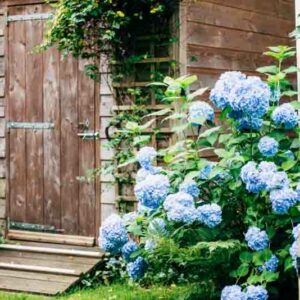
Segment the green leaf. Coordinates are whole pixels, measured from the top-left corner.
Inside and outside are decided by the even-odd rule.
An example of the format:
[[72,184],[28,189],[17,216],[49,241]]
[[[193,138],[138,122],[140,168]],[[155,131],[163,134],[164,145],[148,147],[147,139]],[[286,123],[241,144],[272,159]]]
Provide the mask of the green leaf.
[[189,181],[193,179],[199,175],[199,171],[194,171],[190,172],[185,176],[184,181]]
[[118,168],[121,168],[136,162],[136,158],[134,157],[129,159],[123,163],[119,165],[118,164]]
[[278,73],[279,71],[278,67],[274,65],[270,65],[270,66],[261,67],[256,69],[257,72],[261,73],[274,74],[274,75]]
[[134,138],[133,143],[134,146],[141,145],[143,145],[149,143],[149,142],[151,138],[151,136],[147,135],[143,135],[145,136],[138,136]]
[[242,277],[246,276],[249,272],[249,268],[248,264],[242,264],[236,271],[236,273],[238,277]]
[[181,84],[183,88],[186,88],[190,86],[190,85],[198,80],[198,77],[195,75],[191,75],[193,76],[184,76],[180,77],[175,81]]
[[288,91],[281,92],[283,93],[280,95],[285,96],[292,97],[299,94],[297,93],[299,92],[290,90]]
[[202,88],[195,91],[187,96],[187,100],[190,101],[191,101],[195,98],[204,94],[208,89],[207,86],[206,88]]
[[288,103],[291,104],[295,109],[300,110],[300,102],[298,101],[293,101]]
[[167,114],[172,111],[170,108],[166,108],[162,110],[161,110],[148,114],[145,116],[143,117],[158,116],[162,116]]
[[215,149],[214,151],[217,156],[223,158],[228,158],[232,156],[232,153],[227,151],[224,149]]
[[294,167],[297,162],[298,161],[292,160],[287,160],[289,161],[285,161],[281,166],[284,171],[290,170],[290,169]]
[[290,147],[292,149],[300,148],[300,139],[299,138],[295,138],[295,140],[294,138]]
[[201,138],[203,138],[207,137],[212,134],[220,131],[221,127],[219,126],[215,127],[214,127],[210,129],[205,130],[204,132],[200,133],[198,137]]
[[245,263],[250,263],[252,260],[252,253],[248,252],[244,251],[246,252],[242,252],[239,257],[242,262]]
[[298,72],[300,70],[295,66],[289,66],[289,67],[281,71],[287,74],[294,73]]

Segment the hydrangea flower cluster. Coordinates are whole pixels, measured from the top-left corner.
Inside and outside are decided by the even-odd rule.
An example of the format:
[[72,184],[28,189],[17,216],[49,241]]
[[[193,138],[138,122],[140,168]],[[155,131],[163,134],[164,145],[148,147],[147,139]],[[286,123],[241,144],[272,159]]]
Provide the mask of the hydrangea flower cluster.
[[201,125],[206,121],[210,121],[213,122],[215,116],[213,108],[207,103],[202,101],[198,101],[193,103],[192,103],[190,107],[189,108],[189,122],[193,124],[192,125],[196,126]]
[[137,280],[143,277],[145,273],[147,266],[146,261],[140,256],[139,256],[132,262],[128,263],[127,267],[127,271],[130,278],[134,280]]
[[281,125],[286,129],[291,129],[295,127],[297,125],[299,118],[296,111],[292,105],[288,103],[286,103],[276,107],[271,116],[273,121],[276,125]]
[[297,263],[298,253],[298,249],[300,230],[300,224],[298,224],[298,225],[294,227],[292,232],[294,240],[294,241],[289,250],[289,252],[293,260],[293,265],[297,270]]
[[169,221],[177,222],[181,222],[187,224],[192,224],[196,219],[196,211],[193,198],[192,196],[184,192],[179,192],[177,193],[168,195],[163,205],[164,208],[167,213],[167,217]]
[[259,228],[252,226],[254,227],[250,227],[245,235],[245,239],[247,242],[249,248],[255,251],[259,251],[263,250],[268,247],[269,241],[269,239],[267,233],[264,231],[259,229]]
[[239,72],[227,72],[222,75],[211,92],[210,99],[217,107],[223,109],[227,107],[231,108],[232,112],[228,116],[239,122],[237,128],[240,130],[259,130],[263,123],[261,118],[265,115],[269,107],[269,103],[271,98],[271,91],[267,84],[262,81],[259,77],[251,76],[247,77],[243,74]]
[[236,85],[239,82],[246,79],[246,75],[245,75],[240,72],[232,71],[230,72],[226,72],[221,75],[219,79],[216,83],[210,94],[210,99],[214,104],[217,108],[223,109],[229,106],[230,94],[232,90]]
[[279,261],[276,255],[272,255],[270,259],[265,262],[264,265],[259,267],[258,269],[259,271],[263,271],[265,270],[269,272],[276,272],[276,271],[278,267]]
[[298,195],[293,189],[285,187],[286,188],[272,190],[270,193],[270,200],[272,204],[272,208],[275,213],[280,214],[284,214],[288,212],[289,208],[293,206],[297,203]]
[[100,229],[99,242],[100,247],[105,251],[109,252],[113,254],[118,254],[121,250],[124,245],[128,242],[128,235],[123,221],[119,215],[113,214],[105,220],[103,224]]
[[232,286],[227,286],[223,288],[221,295],[221,300],[246,300],[246,296],[244,292],[242,292],[242,290],[240,286],[236,285],[230,285]]
[[122,256],[124,259],[124,260],[128,262],[131,261],[131,256],[134,252],[138,250],[138,246],[135,241],[130,240],[123,246],[121,252],[122,252]]
[[140,182],[144,180],[150,175],[155,175],[159,174],[162,170],[162,168],[160,167],[148,166],[148,168],[143,168],[139,169],[136,175],[136,182]]
[[247,287],[245,292],[247,300],[264,300],[268,299],[268,293],[266,289],[262,286],[257,286],[251,285]]
[[197,183],[193,180],[189,180],[191,181],[184,182],[179,186],[179,190],[180,192],[184,192],[190,195],[195,198],[199,196],[200,192],[200,190],[197,185]]
[[140,149],[136,156],[136,158],[137,160],[144,169],[148,169],[151,168],[152,164],[152,162],[157,155],[157,154],[156,150],[152,147],[144,147]]
[[258,148],[261,154],[266,157],[271,157],[275,156],[278,151],[279,144],[278,143],[275,139],[267,136],[261,138],[258,144]]
[[148,208],[153,209],[157,209],[160,205],[165,199],[168,193],[170,185],[169,180],[167,176],[158,174],[159,175],[151,175],[147,176],[145,180],[139,182],[135,185],[134,192],[136,197],[141,204]]
[[152,240],[149,240],[149,239],[145,241],[145,244],[144,249],[147,251],[151,251],[156,247],[156,243]]
[[220,224],[222,220],[222,211],[220,206],[216,204],[212,203],[214,204],[206,204],[198,207],[197,210],[198,216],[198,220],[202,223],[203,223],[210,228],[213,228]]

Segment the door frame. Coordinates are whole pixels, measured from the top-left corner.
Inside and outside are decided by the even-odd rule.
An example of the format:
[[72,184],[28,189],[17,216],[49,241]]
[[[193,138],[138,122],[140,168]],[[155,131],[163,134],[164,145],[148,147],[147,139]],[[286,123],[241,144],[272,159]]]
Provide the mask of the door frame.
[[[9,106],[8,100],[9,82],[9,51],[8,22],[4,29],[4,55],[5,69],[4,73],[5,83],[5,156],[6,174],[5,201],[6,204],[5,209],[5,219],[6,221],[4,235],[6,238],[8,235],[8,228],[10,212],[10,159],[9,161],[10,153],[9,141],[10,137],[9,128],[6,127],[7,122]],[[101,221],[101,205],[100,201],[101,197],[101,188],[100,179],[96,177],[95,180],[95,232],[94,240],[95,238],[95,244],[98,244],[99,229]],[[46,1],[38,0],[4,0],[0,5],[0,7],[4,12],[5,19],[8,15],[8,11],[10,7],[17,6],[41,4],[47,5]],[[95,81],[94,89],[95,97],[95,131],[100,131],[100,118],[99,114],[100,104],[100,83],[97,81]],[[100,146],[101,138],[95,140],[95,167],[100,169]],[[50,0],[50,2],[58,2],[54,0]]]

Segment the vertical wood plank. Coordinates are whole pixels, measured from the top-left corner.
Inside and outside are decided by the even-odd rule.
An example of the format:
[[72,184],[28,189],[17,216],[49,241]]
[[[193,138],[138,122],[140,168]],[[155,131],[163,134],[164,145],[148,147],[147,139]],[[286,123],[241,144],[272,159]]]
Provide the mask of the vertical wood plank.
[[60,55],[56,49],[53,48],[44,53],[43,66],[43,89],[44,103],[43,108],[44,122],[49,122],[54,123],[54,129],[50,130],[44,131],[44,212],[45,224],[53,225],[57,228],[61,228],[61,196],[60,191],[61,187],[60,168],[60,124],[61,126],[60,117],[60,106],[59,83],[59,67]]
[[[43,58],[42,54],[38,54],[32,53],[33,48],[41,43],[43,39],[43,21],[34,20],[25,22],[26,40],[26,104],[25,108],[26,112],[26,121],[31,122],[43,122]],[[43,201],[44,196],[43,191],[43,179],[44,175],[43,166],[44,161],[43,152],[43,131],[39,130],[26,130],[26,160],[27,182],[26,184],[27,194],[26,221],[30,223],[43,224],[44,219],[43,212],[44,212]],[[26,13],[41,13],[41,6],[31,5],[26,9]]]
[[[9,111],[8,120],[19,121],[24,121],[25,113],[25,92],[26,88],[25,77],[25,58],[26,54],[25,39],[25,23],[9,23],[8,31],[9,47],[9,56],[8,60],[9,76],[8,101],[10,105]],[[9,176],[10,184],[10,219],[16,221],[26,221],[26,160],[25,133],[25,129],[15,129],[10,131],[9,137],[10,157],[9,155],[10,167],[9,165],[10,172]]]
[[[88,62],[81,60],[80,59],[78,69],[78,95],[79,117],[79,122],[89,122],[89,130],[94,132],[96,130],[95,125],[95,84],[93,80],[87,77],[84,73],[84,67]],[[95,236],[95,180],[85,181],[80,181],[79,186],[79,234],[86,236]],[[87,170],[95,168],[95,140],[81,139],[78,136],[79,142],[79,172],[80,176],[85,176]]]
[[77,178],[79,174],[78,165],[78,117],[77,94],[77,79],[78,61],[69,56],[61,60],[60,65],[60,87],[61,109],[61,185],[61,199],[62,227],[65,231],[66,234],[78,234],[79,200],[79,184]]

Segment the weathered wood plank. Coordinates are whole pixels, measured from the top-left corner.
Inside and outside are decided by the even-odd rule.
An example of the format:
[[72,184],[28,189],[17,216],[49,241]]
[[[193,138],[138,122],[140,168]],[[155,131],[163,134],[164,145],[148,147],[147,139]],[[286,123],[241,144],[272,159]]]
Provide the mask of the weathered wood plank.
[[[89,62],[81,60],[78,67],[78,102],[79,110],[78,114],[79,122],[87,122],[90,131],[96,132],[95,121],[96,108],[95,101],[95,82],[84,74],[84,66]],[[95,201],[96,197],[95,192],[95,179],[79,181],[79,223],[78,234],[86,236],[95,236]],[[82,139],[78,136],[79,142],[79,176],[85,176],[88,170],[93,170],[96,166],[95,157],[96,145],[95,140]]]
[[[54,274],[67,275],[77,276],[81,275],[81,270],[69,269],[67,269],[61,268],[61,264],[60,262],[58,268],[53,265],[58,265],[53,263],[52,267],[47,267],[42,264],[39,262],[21,259],[15,258],[14,257],[12,262],[10,262],[10,259],[5,257],[0,256],[0,268],[5,269],[15,270],[28,271],[46,273]],[[36,263],[38,265],[32,264],[29,263]],[[23,264],[25,263],[24,262],[25,262],[30,264]]]
[[231,70],[248,71],[253,72],[259,67],[273,63],[271,59],[267,57],[262,54],[258,54],[249,52],[241,52],[233,50],[227,50],[220,48],[211,48],[194,45],[188,45],[188,59],[187,66],[194,68],[201,68],[225,70]]
[[4,276],[10,278],[14,278],[33,279],[43,281],[58,282],[71,284],[76,280],[73,276],[59,275],[48,274],[40,273],[28,272],[16,271],[12,270],[0,269],[0,276]]
[[62,292],[66,290],[70,285],[69,283],[58,282],[54,282],[48,281],[46,285],[44,280],[40,280],[23,278],[12,278],[14,279],[4,276],[0,276],[0,289],[4,290],[13,291],[33,293],[36,293],[48,295],[55,295]]
[[[44,246],[45,247],[37,246],[16,245],[14,244],[0,244],[0,249],[15,251],[20,251],[34,253],[39,253],[45,255],[45,257],[49,257],[50,256],[46,254],[54,254],[75,257],[78,259],[78,257],[83,257],[100,258],[104,255],[102,252],[98,251],[83,250],[73,249],[66,249],[56,246],[55,248],[51,248]],[[0,202],[0,207],[1,205],[1,200]]]
[[78,88],[77,84],[78,62],[70,56],[68,56],[60,62],[60,71],[61,69],[60,78],[61,114],[61,175],[63,180],[61,190],[62,227],[67,234],[78,234],[79,230],[78,224],[79,216],[79,184],[77,178],[79,174],[78,163],[79,154],[78,143],[78,108],[77,104],[78,98],[77,92]]
[[43,113],[45,122],[54,122],[54,129],[50,130],[44,131],[44,192],[44,202],[45,200],[44,212],[45,224],[53,225],[57,228],[61,228],[61,176],[60,172],[61,168],[60,156],[61,158],[60,145],[61,138],[60,121],[60,106],[59,83],[59,65],[60,55],[56,49],[52,48],[45,52],[43,61],[44,65],[43,78]]
[[62,254],[51,253],[29,252],[21,250],[8,250],[1,248],[1,252],[0,257],[4,256],[8,260],[14,261],[15,258],[19,258],[25,261],[29,259],[30,260],[37,260],[44,263],[47,266],[52,266],[52,262],[60,262],[62,268],[66,268],[65,266],[69,263],[73,265],[84,266],[88,266],[89,269],[99,262],[99,258],[86,257],[78,256],[72,256],[71,254],[67,255],[67,254],[62,255]]
[[197,45],[207,47],[219,48],[228,49],[251,52],[260,53],[264,52],[268,46],[272,45],[283,44],[289,44],[291,43],[290,39],[286,38],[276,37],[268,35],[255,33],[251,32],[246,32],[238,30],[219,27],[212,26],[193,22],[189,22],[188,24],[187,43],[190,45]]
[[94,238],[90,237],[77,236],[73,235],[67,235],[55,234],[45,233],[33,232],[25,231],[13,230],[9,230],[8,234],[8,238],[17,240],[28,241],[45,242],[61,244],[77,245],[86,246],[93,246],[94,244]]
[[[43,77],[43,58],[42,54],[36,54],[32,52],[34,47],[43,42],[43,22],[38,20],[25,22],[26,42],[26,113],[25,120],[29,122],[43,122],[43,81],[41,80]],[[43,131],[39,130],[26,130],[26,165],[27,175],[26,188],[27,192],[26,215],[26,221],[30,223],[43,224],[44,218],[44,203],[43,178],[44,172],[43,167],[44,163],[43,150]],[[41,13],[41,6],[28,6],[25,13]]]
[[287,19],[289,20],[280,19],[276,16],[270,16],[264,15],[254,12],[245,11],[238,8],[227,7],[222,5],[209,3],[202,1],[200,2],[192,2],[188,7],[188,12],[187,19],[190,21],[211,25],[236,29],[253,32],[267,34],[280,37],[288,37],[289,33],[295,28],[294,19]]
[[294,8],[293,10],[294,4],[292,3],[284,3],[279,0],[267,0],[263,1],[257,0],[226,0],[226,2],[223,0],[204,0],[207,2],[221,4],[225,6],[239,8],[248,11],[252,12],[254,11],[264,15],[279,16],[277,17],[288,19],[293,19]]
[[[9,107],[9,112],[8,119],[15,121],[25,121],[25,71],[25,63],[26,51],[25,42],[26,32],[24,23],[13,23],[8,27],[9,51],[9,88],[8,101],[15,104]],[[9,138],[10,156],[9,158],[10,162],[9,174],[10,180],[10,219],[16,221],[26,221],[26,164],[25,131],[24,129],[18,129],[16,130],[11,130]]]

